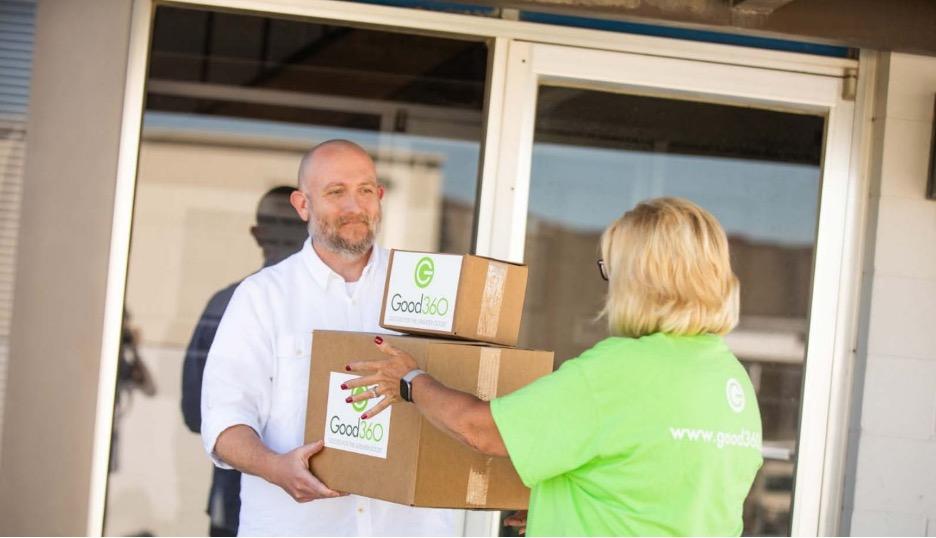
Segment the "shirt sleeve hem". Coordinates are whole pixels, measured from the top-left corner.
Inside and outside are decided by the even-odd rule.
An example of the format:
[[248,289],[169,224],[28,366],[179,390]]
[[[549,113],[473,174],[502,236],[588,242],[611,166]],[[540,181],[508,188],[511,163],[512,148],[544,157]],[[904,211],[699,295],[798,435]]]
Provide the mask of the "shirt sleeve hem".
[[492,417],[497,427],[508,453],[510,460],[522,482],[527,488],[533,488],[539,481],[535,477],[531,476],[529,471],[525,466],[525,458],[519,453],[520,449],[519,442],[516,441],[509,430],[507,431],[501,428],[501,424],[504,423],[502,413],[501,401],[495,398],[491,402],[490,406]]
[[244,425],[249,427],[255,431],[259,436],[260,429],[256,422],[244,417],[237,417],[226,421],[213,424],[202,423],[202,438],[204,447],[213,464],[217,467],[223,469],[235,469],[225,462],[216,454],[215,449],[218,437],[225,431],[230,428],[237,425]]

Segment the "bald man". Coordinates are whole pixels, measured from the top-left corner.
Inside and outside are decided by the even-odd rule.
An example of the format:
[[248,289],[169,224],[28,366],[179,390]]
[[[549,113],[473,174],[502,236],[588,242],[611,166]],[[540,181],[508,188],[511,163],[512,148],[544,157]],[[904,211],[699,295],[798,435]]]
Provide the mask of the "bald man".
[[209,353],[203,381],[201,433],[206,450],[218,467],[242,471],[239,535],[347,536],[394,535],[455,536],[455,512],[411,507],[331,491],[309,471],[307,461],[322,449],[321,441],[303,446],[312,330],[317,329],[386,332],[377,325],[387,268],[388,252],[374,243],[381,218],[382,187],[378,182],[373,161],[363,148],[347,140],[332,140],[316,146],[304,156],[299,166],[298,189],[289,196],[291,205],[307,226],[310,237],[299,252],[248,277],[238,286],[224,314]]

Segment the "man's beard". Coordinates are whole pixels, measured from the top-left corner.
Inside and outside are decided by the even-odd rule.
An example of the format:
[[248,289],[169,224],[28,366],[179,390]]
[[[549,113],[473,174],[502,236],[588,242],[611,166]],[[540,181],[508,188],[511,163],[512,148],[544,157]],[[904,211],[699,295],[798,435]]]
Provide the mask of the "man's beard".
[[[309,234],[314,242],[330,251],[348,259],[355,259],[365,254],[370,250],[374,243],[381,216],[379,210],[374,219],[364,214],[352,216],[340,217],[333,223],[328,221],[313,214],[308,223]],[[365,224],[367,228],[367,234],[359,241],[350,241],[342,237],[339,232],[343,225],[358,222]]]

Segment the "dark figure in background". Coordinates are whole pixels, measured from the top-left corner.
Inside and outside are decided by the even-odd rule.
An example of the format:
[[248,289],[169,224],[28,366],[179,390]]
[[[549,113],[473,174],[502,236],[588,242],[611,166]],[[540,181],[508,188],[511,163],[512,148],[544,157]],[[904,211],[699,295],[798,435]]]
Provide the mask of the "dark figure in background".
[[139,328],[132,325],[130,313],[124,308],[118,364],[114,410],[112,421],[110,452],[109,473],[117,472],[119,468],[119,426],[123,416],[129,411],[134,391],[138,390],[146,396],[151,397],[156,394],[156,385],[138,350],[138,345],[141,340]]
[[[300,249],[307,236],[306,226],[289,203],[290,194],[295,190],[291,187],[281,186],[268,191],[258,203],[255,227],[251,227],[250,232],[263,252],[264,267],[274,265]],[[239,281],[214,294],[209,301],[196,327],[186,352],[182,375],[182,410],[186,425],[193,433],[200,433],[201,423],[201,399],[202,379],[208,353],[223,314]],[[210,517],[210,536],[237,536],[240,505],[240,472],[214,467],[207,511]]]

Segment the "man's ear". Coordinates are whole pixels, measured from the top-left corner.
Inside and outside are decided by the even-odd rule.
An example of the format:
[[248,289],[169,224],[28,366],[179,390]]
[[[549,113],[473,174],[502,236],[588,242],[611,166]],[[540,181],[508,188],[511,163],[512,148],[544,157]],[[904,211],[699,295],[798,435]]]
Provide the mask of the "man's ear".
[[385,187],[382,185],[378,185],[378,189],[379,199],[382,200],[385,194]]
[[295,190],[290,195],[289,201],[303,221],[307,222],[309,221],[311,208],[310,208],[306,197],[300,190]]
[[251,235],[254,239],[257,244],[262,248],[263,234],[263,228],[257,225],[251,226],[249,231]]

